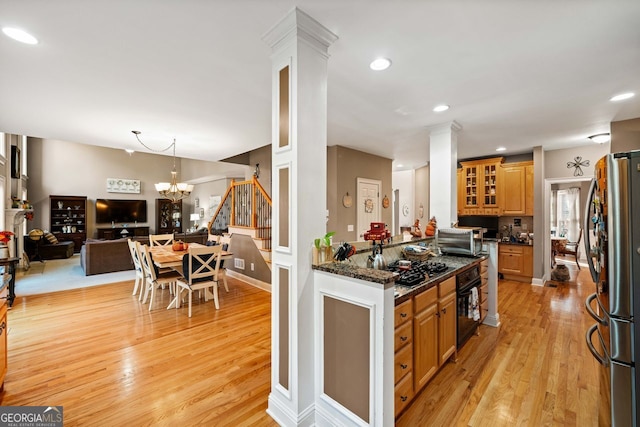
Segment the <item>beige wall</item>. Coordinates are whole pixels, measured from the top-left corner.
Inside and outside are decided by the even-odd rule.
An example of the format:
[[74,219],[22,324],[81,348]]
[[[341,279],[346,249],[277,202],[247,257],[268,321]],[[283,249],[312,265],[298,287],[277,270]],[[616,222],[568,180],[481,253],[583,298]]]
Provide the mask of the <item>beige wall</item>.
[[611,124],[611,153],[636,150],[640,150],[640,118],[635,118],[635,119],[613,122]]
[[[327,170],[328,178],[326,183],[318,183],[318,185],[328,185],[327,198],[327,207],[329,211],[329,219],[327,225],[327,231],[336,231],[333,242],[357,240],[357,208],[356,204],[357,184],[357,178],[367,178],[382,181],[382,187],[380,201],[386,196],[392,201],[392,160],[340,146],[328,147]],[[392,225],[392,210],[391,205],[385,209],[381,207],[382,221],[386,223],[390,230]],[[347,192],[351,195],[354,201],[353,205],[347,209],[342,203],[342,198]],[[354,225],[354,232],[347,231],[348,225]],[[309,189],[309,196],[313,195],[313,189]]]
[[[428,165],[415,170],[415,219],[419,219],[422,226],[421,230],[425,230],[427,224],[429,220],[428,216],[430,211],[429,205],[430,171]],[[421,212],[420,206],[423,207]]]
[[[148,225],[153,233],[155,226],[155,203],[158,195],[153,184],[162,181],[168,181],[173,164],[173,157],[135,151],[131,156],[122,150],[63,141],[34,138],[28,138],[28,194],[35,211],[34,221],[28,223],[28,228],[38,228],[49,229],[49,195],[63,195],[88,196],[87,223],[87,235],[94,238],[97,234],[95,220],[95,199],[100,198],[125,199],[143,199],[147,201],[147,222],[138,225]],[[191,226],[188,215],[194,211],[193,201],[197,196],[205,210],[205,218],[201,224],[208,222],[207,209],[210,195],[223,195],[228,185],[228,180],[223,178],[196,184],[192,196],[183,201],[184,230]],[[215,163],[196,160],[182,159],[176,163],[179,181],[191,180],[204,176],[219,176]],[[107,178],[122,178],[141,180],[141,193],[109,193],[106,189]]]
[[583,177],[593,177],[595,164],[598,160],[609,152],[609,143],[599,144],[591,143],[591,144],[568,149],[552,150],[544,152],[545,159],[544,166],[545,172],[543,177],[547,179],[564,178],[575,178],[574,174],[575,168],[567,168],[567,162],[574,162],[576,157],[581,157],[582,161],[589,160],[589,166],[582,166]]

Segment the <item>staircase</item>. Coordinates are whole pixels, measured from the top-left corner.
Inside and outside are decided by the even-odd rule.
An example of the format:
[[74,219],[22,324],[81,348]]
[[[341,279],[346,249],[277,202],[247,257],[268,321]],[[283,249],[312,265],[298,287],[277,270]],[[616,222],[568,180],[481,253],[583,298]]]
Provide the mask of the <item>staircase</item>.
[[223,234],[223,233],[248,235],[252,238],[266,263],[271,266],[271,229],[272,201],[255,176],[249,181],[236,182],[232,181],[214,215],[208,224],[209,234]]

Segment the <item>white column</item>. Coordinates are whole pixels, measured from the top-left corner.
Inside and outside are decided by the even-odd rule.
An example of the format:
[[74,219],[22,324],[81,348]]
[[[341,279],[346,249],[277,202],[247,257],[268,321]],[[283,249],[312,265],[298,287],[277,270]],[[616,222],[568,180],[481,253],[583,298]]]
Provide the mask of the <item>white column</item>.
[[311,250],[314,238],[321,237],[326,233],[327,129],[327,70],[328,48],[338,37],[299,9],[295,8],[263,36],[263,40],[272,48],[272,192],[273,196],[272,309],[272,385],[267,412],[282,426],[307,426],[315,424],[314,393],[314,319],[313,278],[311,267]]
[[430,168],[430,200],[429,215],[436,217],[438,228],[449,228],[457,219],[457,134],[462,128],[457,122],[453,121],[445,124],[429,127],[430,143],[430,158],[429,162]]

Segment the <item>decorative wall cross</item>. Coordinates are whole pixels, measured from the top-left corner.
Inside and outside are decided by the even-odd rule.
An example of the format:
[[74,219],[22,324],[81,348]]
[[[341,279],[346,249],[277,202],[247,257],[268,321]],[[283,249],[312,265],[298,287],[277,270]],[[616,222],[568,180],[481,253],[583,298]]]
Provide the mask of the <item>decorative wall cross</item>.
[[573,168],[575,168],[573,175],[576,176],[583,176],[583,171],[581,167],[586,167],[590,165],[590,161],[589,160],[585,160],[583,161],[581,156],[576,156],[573,162],[567,162],[567,167],[568,169]]

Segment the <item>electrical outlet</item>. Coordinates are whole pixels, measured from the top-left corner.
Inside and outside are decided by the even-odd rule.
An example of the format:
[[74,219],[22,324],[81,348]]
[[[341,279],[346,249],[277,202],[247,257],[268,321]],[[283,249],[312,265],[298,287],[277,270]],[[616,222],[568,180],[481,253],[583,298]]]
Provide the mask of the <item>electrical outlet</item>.
[[245,268],[245,266],[244,259],[234,258],[234,267],[238,269],[244,270]]
[[354,230],[354,225],[351,224],[347,226],[347,231],[349,232],[353,232]]
[[251,271],[254,271],[255,269],[254,263],[251,263],[250,266]]

